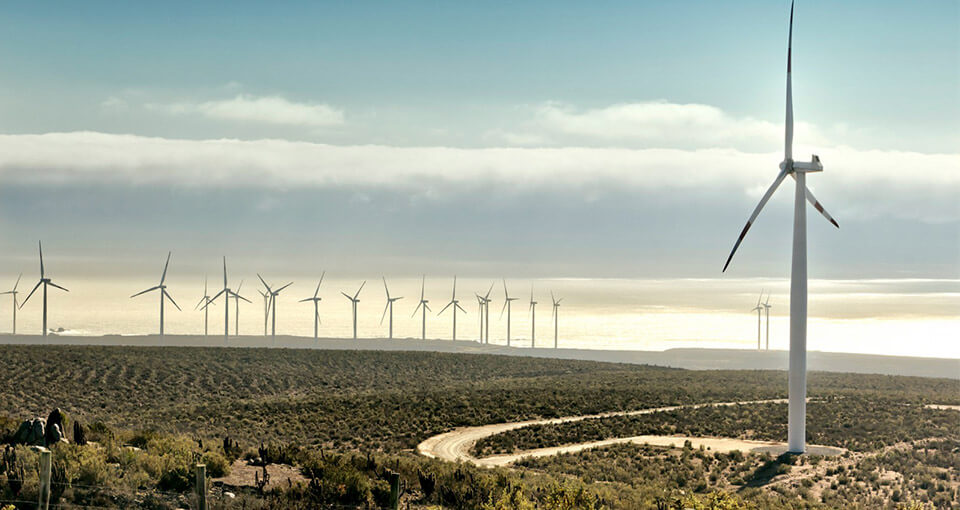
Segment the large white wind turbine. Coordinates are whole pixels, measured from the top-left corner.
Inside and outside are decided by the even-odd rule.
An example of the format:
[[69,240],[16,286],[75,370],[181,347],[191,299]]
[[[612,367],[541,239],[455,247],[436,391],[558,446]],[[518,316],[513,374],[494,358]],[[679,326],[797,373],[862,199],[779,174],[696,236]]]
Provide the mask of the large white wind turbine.
[[510,347],[511,345],[511,304],[513,300],[519,299],[510,297],[507,288],[506,283],[504,278],[503,283],[505,298],[504,306],[501,311],[501,320],[505,309],[507,313],[507,335],[506,333],[507,346]]
[[353,339],[357,339],[357,306],[359,302],[358,297],[362,289],[365,284],[364,280],[361,285],[353,296],[347,294],[341,291],[341,292],[347,299],[351,301],[352,306],[353,326]]
[[232,295],[235,301],[235,336],[239,337],[239,304],[240,300],[242,300],[252,304],[252,302],[246,298],[242,297],[239,293],[242,287],[243,281],[242,279],[236,291],[232,292]]
[[12,310],[13,314],[12,329],[12,334],[16,336],[16,314],[18,306],[18,300],[17,295],[18,293],[17,288],[22,275],[23,274],[19,274],[17,279],[14,286],[13,286],[12,290],[1,293],[0,294],[11,294],[13,298],[13,305]]
[[560,303],[563,298],[557,299],[554,296],[553,292],[551,290],[552,312],[552,317],[554,324],[554,349],[558,348],[558,325],[559,309]]
[[[315,311],[314,316],[314,336],[315,340],[318,339],[318,330],[320,322],[318,307],[319,302],[323,299],[317,295],[323,279],[325,275],[325,271],[322,273],[314,294],[312,297],[300,300],[300,302],[313,302]],[[266,321],[265,323],[265,333],[266,331]]]
[[385,277],[382,277],[384,283],[386,295],[386,303],[382,317],[380,322],[381,326],[389,308],[390,319],[389,322],[389,339],[393,339],[393,303],[398,300],[403,299],[403,296],[395,297],[390,297],[389,291]]
[[441,310],[438,314],[438,316],[442,314],[449,307],[453,306],[452,313],[453,317],[453,321],[452,340],[456,342],[456,317],[458,309],[464,313],[467,313],[466,310],[461,307],[456,297],[456,277],[455,275],[453,285],[453,292],[451,301],[446,305]]
[[209,308],[208,306],[211,302],[211,298],[208,293],[208,281],[205,276],[204,295],[195,307],[195,310],[199,309],[202,305],[204,313],[204,336],[208,336],[208,330]]
[[768,292],[767,300],[761,305],[765,308],[766,331],[766,346],[765,350],[769,351],[769,310],[773,306],[769,304],[770,294]]
[[529,310],[531,314],[531,348],[535,348],[535,326],[536,322],[535,317],[535,308],[538,302],[534,300],[534,288],[532,283],[531,286],[531,294],[529,306]]
[[68,289],[65,288],[53,283],[50,278],[45,277],[45,272],[42,254],[42,244],[38,241],[40,264],[40,279],[36,285],[24,300],[18,307],[22,309],[29,299],[40,286],[43,285],[42,325],[42,335],[46,337],[48,332],[47,323],[47,287],[52,286],[58,289],[69,292]]
[[276,289],[271,289],[271,288],[258,273],[257,275],[261,282],[263,284],[270,296],[269,302],[269,306],[271,318],[271,335],[275,340],[276,312],[276,304],[279,293],[286,288],[290,286],[294,282],[290,282]]
[[763,307],[761,302],[763,296],[763,292],[762,290],[759,298],[758,296],[758,301],[755,307],[750,311],[756,311],[758,315],[757,336],[757,349],[760,350],[761,348],[761,333],[762,317]]
[[793,176],[795,183],[792,263],[791,278],[788,431],[788,452],[801,453],[805,452],[806,365],[807,285],[806,212],[805,201],[809,201],[826,219],[839,228],[838,224],[825,210],[805,185],[806,173],[823,171],[823,167],[818,156],[813,155],[810,162],[795,162],[792,157],[793,127],[793,116],[791,78],[793,3],[791,6],[788,44],[786,94],[785,155],[776,179],[763,196],[739,236],[724,266],[724,272],[744,237],[763,207],[787,175]]
[[160,290],[160,318],[159,335],[164,337],[164,305],[165,299],[169,299],[174,306],[179,310],[182,310],[180,308],[166,290],[165,279],[170,259],[172,252],[168,252],[168,256],[165,263],[161,277],[160,283],[156,286],[146,289],[131,296],[131,298],[156,290]]
[[229,336],[229,299],[232,295],[232,291],[228,286],[227,269],[224,255],[223,260],[223,289],[210,299],[204,307],[208,307],[223,294],[225,297],[224,301],[225,307],[225,324],[224,335],[225,343]]
[[412,317],[416,315],[417,311],[422,310],[422,340],[425,340],[426,334],[425,336],[426,312],[431,311],[428,305],[428,300],[426,300],[424,292],[425,288],[425,275],[423,275],[422,280],[421,292],[421,296],[417,306],[411,316]]

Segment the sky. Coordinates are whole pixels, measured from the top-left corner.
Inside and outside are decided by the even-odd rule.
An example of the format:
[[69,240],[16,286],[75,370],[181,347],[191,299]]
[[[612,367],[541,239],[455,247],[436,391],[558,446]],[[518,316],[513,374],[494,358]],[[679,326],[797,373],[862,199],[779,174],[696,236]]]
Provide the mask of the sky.
[[[170,249],[180,272],[216,272],[223,254],[242,265],[292,275],[331,270],[342,275],[435,273],[506,277],[716,278],[747,216],[776,175],[782,156],[788,2],[401,2],[239,2],[126,4],[95,2],[23,2],[5,6],[0,31],[0,275],[35,271],[37,239],[43,238],[46,257],[62,271],[85,276],[152,274]],[[810,278],[960,278],[960,9],[953,0],[908,3],[887,1],[800,1],[796,7],[793,72],[797,160],[818,153],[826,169],[807,183],[842,227],[837,230],[809,209]],[[789,272],[792,182],[787,181],[754,226],[728,272],[735,278],[785,277]]]

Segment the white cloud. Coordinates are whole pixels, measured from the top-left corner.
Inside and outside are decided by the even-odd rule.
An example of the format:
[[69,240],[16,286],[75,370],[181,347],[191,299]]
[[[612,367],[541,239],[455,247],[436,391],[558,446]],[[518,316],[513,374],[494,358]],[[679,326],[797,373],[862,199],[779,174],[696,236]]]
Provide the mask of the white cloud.
[[[680,201],[685,190],[719,191],[738,196],[758,197],[774,178],[781,155],[777,153],[751,153],[730,149],[642,149],[570,147],[556,148],[500,148],[400,147],[377,145],[340,146],[279,140],[183,140],[84,132],[31,135],[0,135],[0,179],[27,184],[60,183],[94,183],[161,184],[192,187],[373,187],[435,193],[451,187],[460,188],[491,184],[508,189],[544,192],[561,188],[591,192],[604,187],[622,190],[650,190],[676,194]],[[933,221],[960,220],[960,155],[883,151],[862,151],[841,147],[820,153],[827,170],[808,179],[820,199],[842,223],[844,211],[861,216],[885,214]]]
[[[531,118],[527,125],[531,137],[535,132],[560,135],[587,141],[600,141],[659,147],[697,148],[734,147],[750,150],[772,150],[783,146],[784,129],[782,124],[746,117],[735,117],[713,106],[701,104],[680,104],[663,101],[615,104],[601,108],[580,110],[568,105],[552,102],[534,107]],[[823,142],[823,136],[811,125],[800,122],[795,125],[796,139],[818,144]]]
[[266,96],[262,97],[240,94],[230,99],[208,101],[196,103],[192,102],[184,102],[165,104],[149,103],[145,105],[147,109],[163,112],[174,115],[200,115],[210,118],[222,120],[256,122],[269,124],[314,127],[326,127],[344,124],[344,115],[343,111],[322,103],[302,103],[292,102],[280,96]]
[[115,96],[110,96],[105,100],[100,103],[100,107],[105,110],[114,111],[124,111],[128,109],[128,104],[126,100],[122,98]]

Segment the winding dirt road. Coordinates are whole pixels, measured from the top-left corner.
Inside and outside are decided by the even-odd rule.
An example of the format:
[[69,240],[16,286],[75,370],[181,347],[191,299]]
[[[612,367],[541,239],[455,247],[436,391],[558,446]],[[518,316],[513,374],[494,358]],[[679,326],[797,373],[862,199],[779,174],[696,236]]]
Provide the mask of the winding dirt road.
[[[418,445],[418,452],[424,456],[456,462],[460,460],[487,467],[507,465],[525,457],[540,457],[575,452],[597,447],[622,443],[632,443],[662,446],[681,446],[688,440],[695,449],[701,446],[712,451],[727,452],[738,450],[745,452],[768,452],[776,454],[786,451],[786,443],[725,438],[714,438],[652,435],[621,438],[529,450],[511,454],[477,458],[471,455],[470,450],[480,439],[531,425],[557,424],[598,418],[649,414],[684,409],[693,409],[714,406],[729,406],[746,404],[787,403],[786,399],[746,401],[684,405],[548,419],[543,419],[460,428],[429,438]],[[820,455],[841,455],[846,449],[832,447],[808,445],[808,453]]]

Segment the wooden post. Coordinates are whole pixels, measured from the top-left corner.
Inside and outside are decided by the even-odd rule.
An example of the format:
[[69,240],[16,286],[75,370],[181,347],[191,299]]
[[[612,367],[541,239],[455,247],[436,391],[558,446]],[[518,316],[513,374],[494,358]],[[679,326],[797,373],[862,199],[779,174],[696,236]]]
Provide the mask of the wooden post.
[[400,473],[390,471],[389,476],[389,480],[391,489],[389,509],[393,510],[399,510],[400,494]]
[[40,451],[39,493],[38,506],[38,510],[48,510],[49,506],[51,489],[50,484],[51,480],[52,454],[50,450],[45,448]]
[[207,495],[206,478],[206,466],[203,464],[196,464],[196,481],[197,505],[198,510],[207,510],[207,503],[206,499]]

